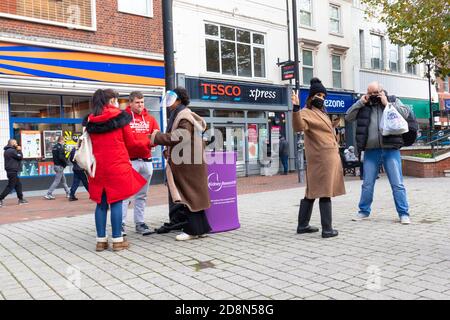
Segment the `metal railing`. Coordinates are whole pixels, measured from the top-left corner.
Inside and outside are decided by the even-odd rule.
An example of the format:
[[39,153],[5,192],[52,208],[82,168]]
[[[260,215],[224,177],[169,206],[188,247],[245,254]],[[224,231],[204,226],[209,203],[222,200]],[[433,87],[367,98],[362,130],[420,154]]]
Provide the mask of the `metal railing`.
[[450,132],[449,132],[438,135],[435,139],[431,141],[426,143],[425,145],[431,147],[431,151],[433,158],[434,158],[439,155],[443,154],[447,152],[450,152]]

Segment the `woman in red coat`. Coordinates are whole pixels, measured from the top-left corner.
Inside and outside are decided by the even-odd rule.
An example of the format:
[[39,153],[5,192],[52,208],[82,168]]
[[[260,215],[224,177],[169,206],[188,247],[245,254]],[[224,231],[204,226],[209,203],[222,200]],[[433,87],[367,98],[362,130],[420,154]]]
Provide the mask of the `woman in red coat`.
[[108,248],[106,232],[106,227],[108,204],[111,208],[111,219],[113,243],[113,250],[117,251],[128,248],[128,243],[122,236],[121,230],[122,218],[122,201],[137,193],[147,181],[133,169],[129,160],[128,149],[144,148],[143,142],[135,140],[130,126],[131,116],[118,108],[118,93],[110,89],[104,90],[98,89],[93,96],[93,112],[87,117],[86,129],[90,136],[92,143],[94,156],[96,160],[96,171],[94,177],[89,177],[89,189],[90,199],[96,202],[95,218],[97,234],[97,251],[102,251]]

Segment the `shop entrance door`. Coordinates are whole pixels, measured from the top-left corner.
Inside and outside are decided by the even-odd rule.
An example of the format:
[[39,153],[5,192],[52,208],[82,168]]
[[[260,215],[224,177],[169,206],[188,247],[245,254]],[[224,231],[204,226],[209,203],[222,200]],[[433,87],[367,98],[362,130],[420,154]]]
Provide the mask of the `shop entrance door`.
[[237,176],[244,176],[245,174],[245,130],[243,125],[215,125],[214,128],[222,133],[223,141],[223,147],[218,146],[220,151],[233,151],[237,153]]

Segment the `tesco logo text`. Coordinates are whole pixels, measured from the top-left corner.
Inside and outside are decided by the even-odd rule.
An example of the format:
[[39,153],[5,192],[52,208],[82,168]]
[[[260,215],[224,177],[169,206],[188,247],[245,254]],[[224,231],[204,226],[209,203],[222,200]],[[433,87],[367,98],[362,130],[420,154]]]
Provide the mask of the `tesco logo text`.
[[216,84],[202,83],[201,86],[203,89],[203,94],[206,95],[220,96],[239,97],[241,94],[241,89],[239,86],[229,85]]

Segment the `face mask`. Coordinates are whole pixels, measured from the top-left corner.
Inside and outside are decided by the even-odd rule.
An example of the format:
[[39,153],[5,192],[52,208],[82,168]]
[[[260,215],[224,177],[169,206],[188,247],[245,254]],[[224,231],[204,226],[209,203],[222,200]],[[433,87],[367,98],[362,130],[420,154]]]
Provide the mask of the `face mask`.
[[120,108],[119,102],[117,101],[115,101],[112,105],[117,108]]
[[311,102],[312,105],[317,108],[321,109],[324,105],[324,100],[319,98],[314,98]]
[[381,98],[379,96],[371,95],[369,98],[370,103],[373,105],[380,104],[381,102]]

